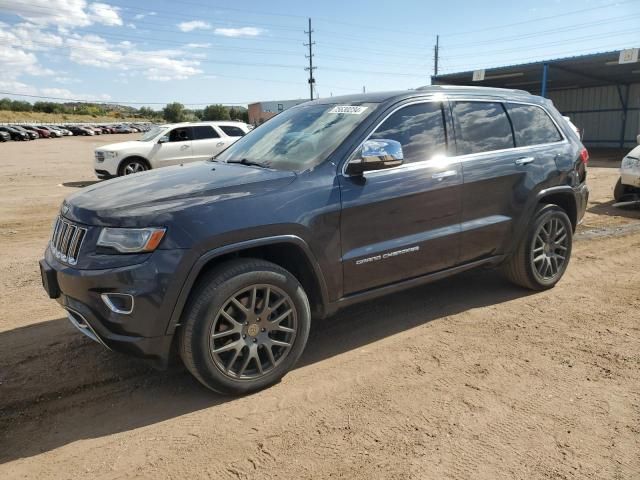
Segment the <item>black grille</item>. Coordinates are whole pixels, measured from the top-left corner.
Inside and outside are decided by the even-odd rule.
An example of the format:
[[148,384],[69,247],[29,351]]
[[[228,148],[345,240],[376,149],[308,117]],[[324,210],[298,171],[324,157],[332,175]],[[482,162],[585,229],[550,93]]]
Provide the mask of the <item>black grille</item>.
[[51,249],[57,259],[72,265],[77,263],[79,253],[84,239],[86,235],[87,229],[76,225],[58,216],[56,220],[51,241],[50,240]]

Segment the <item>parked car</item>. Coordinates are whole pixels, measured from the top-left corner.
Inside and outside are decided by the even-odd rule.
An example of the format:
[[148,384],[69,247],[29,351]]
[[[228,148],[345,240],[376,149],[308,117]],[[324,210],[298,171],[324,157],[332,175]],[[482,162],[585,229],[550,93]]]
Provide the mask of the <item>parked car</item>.
[[[174,345],[189,371],[208,388],[230,395],[255,391],[277,382],[296,362],[305,348],[311,322],[343,307],[478,267],[500,266],[510,280],[533,291],[552,288],[562,277],[570,260],[573,233],[585,210],[588,194],[586,179],[587,150],[549,100],[515,90],[433,86],[411,91],[355,95],[308,102],[286,110],[243,137],[211,161],[180,165],[93,185],[74,193],[64,201],[41,266],[44,289],[68,311],[71,322],[84,334],[110,348],[150,359],[158,366],[165,366]],[[158,127],[143,143],[173,135],[173,131],[194,126],[185,124]]]
[[624,157],[621,163],[620,171],[621,175],[614,188],[614,198],[616,202],[621,202],[627,200],[640,199],[640,134],[637,139],[639,144]]
[[74,135],[85,136],[93,135],[96,133],[91,129],[75,125],[73,125],[68,127],[68,128]]
[[3,142],[10,141],[12,138],[10,133],[6,131],[0,130],[0,142],[5,143]]
[[52,128],[55,128],[62,132],[65,136],[73,136],[73,133],[69,130],[68,126],[53,125]]
[[39,126],[35,128],[41,129],[46,131],[50,134],[51,138],[58,138],[63,136],[62,132],[54,128],[47,126]]
[[50,138],[51,136],[50,132],[48,130],[37,127],[30,125],[24,125],[23,128],[30,131],[36,132],[39,136],[41,138]]
[[28,129],[27,129],[22,126],[16,125],[12,125],[12,128],[25,133],[28,135],[31,140],[34,140],[40,138],[40,134],[35,131]]
[[20,140],[24,141],[31,140],[31,136],[26,131],[22,131],[9,126],[0,126],[0,131],[10,134],[12,140],[16,141]]
[[138,140],[105,145],[97,148],[94,155],[94,163],[96,176],[101,179],[105,179],[172,165],[207,159],[218,153],[246,134],[248,130],[244,123],[230,122],[196,122],[192,123],[170,124],[156,127],[145,134]]

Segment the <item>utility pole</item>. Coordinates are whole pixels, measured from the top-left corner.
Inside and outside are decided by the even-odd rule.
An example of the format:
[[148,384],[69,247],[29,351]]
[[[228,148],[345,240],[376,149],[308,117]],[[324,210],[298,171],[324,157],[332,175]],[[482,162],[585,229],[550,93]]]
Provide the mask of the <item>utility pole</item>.
[[437,76],[438,74],[439,53],[439,35],[437,35],[436,38],[436,43],[434,47],[434,76]]
[[304,56],[309,59],[309,67],[305,68],[306,71],[309,71],[309,77],[308,81],[310,90],[310,100],[314,100],[314,88],[315,80],[313,75],[313,71],[318,67],[313,67],[313,52],[312,47],[316,43],[312,41],[312,35],[313,31],[311,25],[311,18],[308,19],[308,31],[303,32],[308,35],[308,43],[302,44],[309,47],[309,55]]

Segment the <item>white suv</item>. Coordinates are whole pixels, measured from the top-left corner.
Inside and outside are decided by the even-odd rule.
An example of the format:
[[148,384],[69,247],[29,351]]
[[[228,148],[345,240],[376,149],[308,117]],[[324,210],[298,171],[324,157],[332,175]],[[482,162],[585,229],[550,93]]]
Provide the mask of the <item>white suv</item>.
[[195,122],[161,125],[153,128],[147,132],[138,140],[105,145],[96,149],[94,163],[96,176],[100,179],[105,179],[125,175],[176,164],[208,159],[223,150],[250,131],[248,126],[241,122]]

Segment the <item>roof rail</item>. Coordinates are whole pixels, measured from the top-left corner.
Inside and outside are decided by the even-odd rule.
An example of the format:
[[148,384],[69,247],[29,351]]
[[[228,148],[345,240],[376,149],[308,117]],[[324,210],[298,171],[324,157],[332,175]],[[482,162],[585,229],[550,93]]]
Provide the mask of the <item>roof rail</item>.
[[433,89],[452,90],[469,90],[488,91],[492,91],[496,93],[507,92],[531,95],[530,93],[524,90],[518,89],[512,89],[493,87],[475,86],[453,85],[427,85],[416,88],[416,90],[429,90]]

